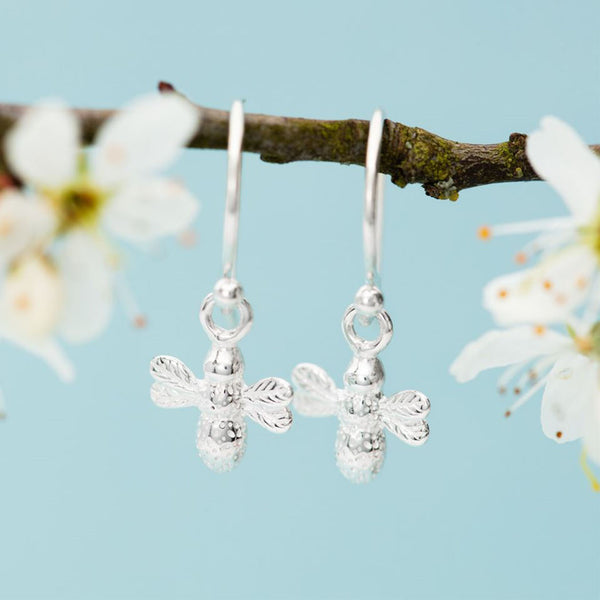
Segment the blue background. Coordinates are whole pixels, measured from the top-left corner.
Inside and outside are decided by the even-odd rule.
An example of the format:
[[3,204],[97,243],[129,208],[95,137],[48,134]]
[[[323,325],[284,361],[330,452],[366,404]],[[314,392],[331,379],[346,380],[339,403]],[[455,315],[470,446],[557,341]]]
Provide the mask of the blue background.
[[[202,201],[197,246],[188,251],[169,241],[159,257],[127,251],[130,279],[150,320],[147,330],[135,331],[119,308],[107,333],[94,343],[70,350],[79,371],[76,383],[64,386],[44,364],[3,344],[1,380],[10,414],[0,428],[0,598],[235,598],[586,599],[599,597],[598,500],[578,467],[580,444],[558,446],[540,432],[538,397],[507,421],[502,416],[508,401],[495,396],[495,372],[461,387],[446,373],[460,347],[492,326],[480,303],[481,286],[494,275],[513,269],[512,256],[526,238],[479,243],[474,233],[480,224],[564,214],[560,199],[543,183],[497,185],[463,192],[458,203],[430,199],[417,185],[403,190],[387,185],[382,286],[397,332],[384,356],[388,393],[414,386],[432,397],[431,438],[426,446],[414,450],[391,438],[385,468],[373,485],[354,487],[337,474],[332,453],[336,421],[299,418],[288,435],[277,437],[251,424],[248,452],[240,468],[225,477],[210,473],[195,454],[195,410],[161,411],[149,400],[147,362],[156,353],[176,354],[199,372],[208,344],[196,317],[199,304],[219,274],[222,214],[225,183],[225,152],[189,150],[175,168]],[[589,142],[600,142],[598,2],[283,2],[104,2],[1,2],[0,95],[4,102],[28,102],[55,95],[74,105],[112,107],[153,89],[159,79],[168,79],[198,103],[226,109],[235,98],[246,98],[246,111],[321,118],[367,117],[381,104],[391,118],[467,142],[501,142],[513,131],[532,131],[544,114],[556,114],[575,126]],[[255,326],[243,343],[249,382],[268,375],[288,376],[295,363],[308,360],[322,365],[340,381],[350,355],[338,324],[363,276],[360,222],[364,172],[360,167],[310,163],[276,166],[247,155],[244,166],[239,276],[255,309]]]

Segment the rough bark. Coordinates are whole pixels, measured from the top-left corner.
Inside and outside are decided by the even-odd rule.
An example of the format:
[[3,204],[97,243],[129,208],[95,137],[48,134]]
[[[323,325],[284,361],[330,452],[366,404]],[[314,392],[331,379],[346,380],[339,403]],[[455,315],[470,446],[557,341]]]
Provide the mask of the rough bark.
[[[519,133],[512,133],[507,141],[493,144],[471,144],[452,141],[420,128],[386,120],[381,148],[380,171],[391,176],[392,182],[401,187],[415,183],[421,183],[427,195],[441,199],[457,200],[460,190],[483,185],[515,181],[533,181],[538,179],[525,154],[526,135]],[[249,113],[245,115],[245,132],[243,150],[259,154],[265,162],[282,164],[297,161],[318,161],[360,165],[364,164],[369,121],[365,120],[323,120],[274,116]],[[195,105],[202,118],[199,128],[189,144],[189,148],[225,149],[227,145],[228,112]],[[101,124],[115,112],[114,110],[74,109],[82,123],[84,142],[91,143]],[[0,141],[27,107],[23,105],[0,104]],[[176,93],[170,84],[162,83],[158,87],[165,93]],[[600,145],[593,145],[592,149],[600,155]]]

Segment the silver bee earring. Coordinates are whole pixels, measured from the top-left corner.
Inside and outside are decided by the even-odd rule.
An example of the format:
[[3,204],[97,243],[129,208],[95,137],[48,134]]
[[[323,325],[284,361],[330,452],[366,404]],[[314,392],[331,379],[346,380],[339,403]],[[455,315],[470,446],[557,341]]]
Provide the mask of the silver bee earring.
[[[225,472],[235,467],[243,456],[246,444],[246,416],[272,432],[285,432],[291,427],[292,415],[287,407],[293,396],[291,385],[282,379],[270,377],[248,386],[243,382],[244,361],[237,344],[249,331],[253,320],[252,309],[235,277],[240,206],[240,186],[244,116],[241,102],[235,101],[231,109],[229,127],[227,185],[223,251],[223,278],[217,281],[212,292],[203,301],[199,315],[201,323],[213,345],[204,361],[204,379],[200,380],[178,359],[168,356],[158,356],[151,361],[150,372],[155,381],[151,389],[151,397],[158,406],[168,408],[196,406],[201,412],[197,433],[197,449],[205,464],[214,471]],[[214,322],[213,314],[215,306],[231,317],[236,311],[239,318],[238,325],[231,329],[225,329]]]
[[[384,178],[378,172],[380,148],[383,131],[383,116],[381,110],[376,110],[370,123],[366,157],[366,181],[363,230],[366,276],[366,284],[359,288],[352,305],[347,308],[342,321],[342,330],[354,355],[344,375],[344,388],[340,390],[323,369],[313,364],[300,364],[293,369],[292,380],[296,387],[295,406],[299,413],[309,416],[338,415],[339,425],[335,448],[338,467],[344,476],[354,483],[368,482],[379,472],[384,460],[386,445],[385,428],[409,445],[422,445],[429,435],[429,427],[424,419],[430,410],[430,401],[422,392],[407,390],[388,397],[383,395],[384,369],[377,355],[389,344],[394,329],[389,315],[384,309],[383,295],[377,285],[379,277],[383,190]],[[366,340],[356,332],[354,323],[357,317],[364,326],[375,320],[379,323],[379,336],[374,340]]]

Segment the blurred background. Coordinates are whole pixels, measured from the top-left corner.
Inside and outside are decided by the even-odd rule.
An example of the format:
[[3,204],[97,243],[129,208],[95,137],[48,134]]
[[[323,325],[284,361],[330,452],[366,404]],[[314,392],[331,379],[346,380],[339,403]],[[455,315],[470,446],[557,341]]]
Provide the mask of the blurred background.
[[[415,450],[390,437],[385,468],[372,485],[354,487],[337,472],[333,455],[336,420],[298,418],[290,433],[278,438],[251,423],[247,455],[239,468],[225,477],[208,471],[195,453],[196,410],[160,411],[149,399],[148,360],[159,352],[178,356],[200,374],[208,343],[196,316],[201,301],[219,275],[226,158],[223,151],[187,151],[174,170],[202,201],[195,246],[189,250],[168,242],[158,256],[124,249],[130,281],[148,317],[148,328],[136,331],[118,308],[108,331],[96,342],[69,350],[78,370],[75,384],[65,385],[40,361],[3,343],[1,379],[9,416],[0,426],[0,598],[225,598],[590,599],[600,597],[598,537],[599,501],[578,466],[579,443],[559,446],[541,434],[538,397],[507,421],[502,415],[510,399],[495,395],[495,372],[461,386],[448,375],[448,366],[464,344],[493,326],[481,303],[481,287],[493,276],[513,269],[512,257],[526,239],[476,240],[478,225],[565,214],[560,199],[544,183],[506,184],[464,191],[457,203],[428,199],[418,185],[401,190],[387,183],[382,285],[397,334],[382,357],[387,371],[386,392],[417,387],[432,398],[429,444]],[[504,141],[512,131],[530,132],[547,113],[570,122],[588,142],[600,142],[598,2],[315,2],[104,2],[1,2],[0,100],[24,104],[55,96],[77,106],[117,107],[166,79],[201,105],[225,109],[237,98],[246,99],[246,111],[319,118],[367,118],[381,105],[389,118],[425,128],[449,138],[476,143]],[[361,216],[364,172],[360,167],[312,163],[271,166],[247,154],[243,174],[239,277],[255,310],[255,325],[243,344],[248,382],[271,374],[288,377],[296,362],[315,361],[340,381],[351,354],[340,332],[340,318],[362,280]]]

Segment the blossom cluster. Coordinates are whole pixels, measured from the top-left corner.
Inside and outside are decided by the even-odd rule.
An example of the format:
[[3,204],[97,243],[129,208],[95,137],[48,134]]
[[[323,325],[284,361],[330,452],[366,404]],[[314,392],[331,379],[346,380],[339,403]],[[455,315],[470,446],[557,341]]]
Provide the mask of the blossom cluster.
[[541,421],[544,434],[559,443],[583,439],[582,465],[597,492],[600,488],[586,461],[586,456],[600,465],[600,279],[598,269],[600,261],[600,160],[571,127],[553,116],[542,119],[540,128],[528,137],[526,149],[528,159],[538,175],[552,186],[565,202],[569,216],[480,228],[480,238],[488,239],[496,235],[538,233],[515,257],[518,264],[534,263],[526,268],[493,279],[483,289],[483,304],[499,326],[466,346],[450,367],[450,372],[460,382],[468,381],[485,369],[505,367],[498,381],[498,388],[501,393],[512,387],[517,399],[506,412],[506,417],[543,389]]
[[106,121],[97,133],[92,150],[83,149],[82,126],[76,114],[61,103],[47,102],[27,110],[5,137],[3,155],[12,176],[3,175],[0,185],[0,339],[17,345],[47,361],[66,382],[74,377],[74,368],[60,342],[83,343],[99,335],[108,324],[119,283],[117,239],[144,246],[162,237],[187,230],[198,212],[198,201],[179,183],[158,174],[172,163],[200,125],[198,112],[188,101],[174,93],[144,97],[133,102]]

